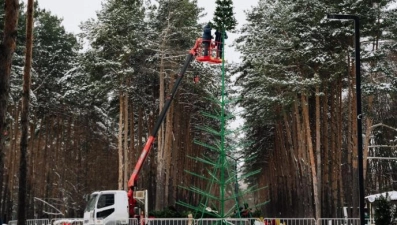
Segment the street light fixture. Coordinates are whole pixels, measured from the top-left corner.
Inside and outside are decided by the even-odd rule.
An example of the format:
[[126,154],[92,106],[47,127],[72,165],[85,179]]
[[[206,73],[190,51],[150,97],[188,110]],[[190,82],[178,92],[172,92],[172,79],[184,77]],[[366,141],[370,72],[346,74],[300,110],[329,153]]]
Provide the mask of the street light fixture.
[[362,128],[362,122],[361,89],[361,78],[360,65],[361,67],[360,58],[360,31],[359,33],[360,28],[359,17],[356,15],[354,15],[328,14],[327,17],[328,19],[347,20],[354,20],[355,36],[355,56],[356,64],[355,62],[356,76],[356,89],[357,123],[357,133],[358,153],[359,191],[359,202],[360,220],[360,224],[365,225],[364,203],[365,199],[364,192],[364,185],[363,162],[363,151]]

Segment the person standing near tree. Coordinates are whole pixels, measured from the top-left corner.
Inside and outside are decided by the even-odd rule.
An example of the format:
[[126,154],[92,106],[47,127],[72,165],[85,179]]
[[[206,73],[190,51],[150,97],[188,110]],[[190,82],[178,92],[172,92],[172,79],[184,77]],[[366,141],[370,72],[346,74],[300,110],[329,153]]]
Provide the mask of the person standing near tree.
[[219,58],[222,56],[222,52],[223,44],[224,40],[228,38],[227,34],[228,33],[224,32],[224,37],[222,40],[222,32],[218,30],[216,30],[215,35],[215,43],[217,47],[217,53],[216,57]]
[[211,41],[213,38],[212,34],[211,33],[212,28],[210,23],[206,23],[208,24],[204,26],[202,39],[204,47],[204,56],[208,56],[209,54],[209,49],[211,42]]

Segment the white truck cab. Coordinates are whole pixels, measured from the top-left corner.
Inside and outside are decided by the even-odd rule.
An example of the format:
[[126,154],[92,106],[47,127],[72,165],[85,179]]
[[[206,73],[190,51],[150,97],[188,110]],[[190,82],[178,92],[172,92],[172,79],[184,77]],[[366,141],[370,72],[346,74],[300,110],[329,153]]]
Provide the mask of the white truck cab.
[[110,190],[106,191],[100,191],[92,193],[86,208],[84,212],[84,225],[120,225],[129,223],[129,218],[128,199],[126,191],[116,190]]

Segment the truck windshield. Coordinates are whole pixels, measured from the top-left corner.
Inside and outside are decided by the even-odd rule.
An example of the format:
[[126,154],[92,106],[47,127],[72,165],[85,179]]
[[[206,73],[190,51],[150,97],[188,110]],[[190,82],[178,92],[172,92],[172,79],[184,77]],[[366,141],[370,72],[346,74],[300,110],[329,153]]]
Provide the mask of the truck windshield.
[[88,202],[88,203],[85,209],[86,213],[87,211],[91,211],[95,208],[95,204],[97,200],[98,194],[93,194]]

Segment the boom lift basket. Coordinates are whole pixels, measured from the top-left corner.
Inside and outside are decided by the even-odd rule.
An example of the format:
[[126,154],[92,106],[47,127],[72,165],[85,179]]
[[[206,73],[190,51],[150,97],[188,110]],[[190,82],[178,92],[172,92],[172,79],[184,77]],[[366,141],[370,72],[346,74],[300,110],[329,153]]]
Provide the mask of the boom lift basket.
[[213,64],[217,64],[222,63],[222,59],[219,56],[222,54],[219,54],[218,48],[219,44],[218,46],[215,41],[209,40],[202,40],[202,38],[199,38],[195,43],[200,42],[198,46],[196,58],[197,61],[203,62],[207,62]]

